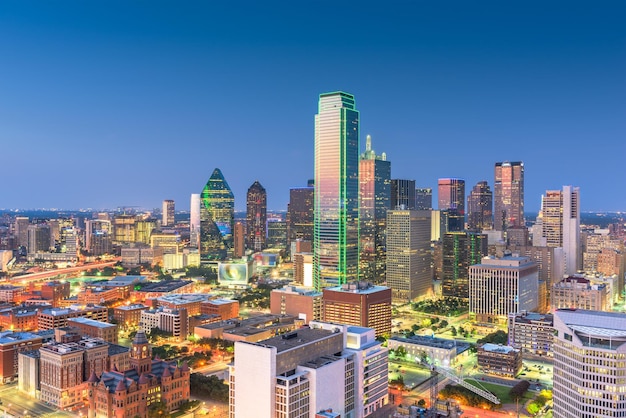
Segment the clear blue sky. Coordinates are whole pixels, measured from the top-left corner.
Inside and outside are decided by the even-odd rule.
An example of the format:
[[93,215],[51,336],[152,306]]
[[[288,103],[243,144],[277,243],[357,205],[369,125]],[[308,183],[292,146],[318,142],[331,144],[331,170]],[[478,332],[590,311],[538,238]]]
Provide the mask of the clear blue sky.
[[189,208],[189,194],[199,193],[215,167],[220,167],[235,194],[237,209],[244,209],[246,189],[257,179],[267,188],[269,209],[286,209],[289,187],[302,186],[313,176],[314,117],[320,92],[343,90],[354,94],[361,117],[361,144],[370,133],[375,151],[388,153],[393,177],[415,179],[419,186],[436,188],[437,177],[464,177],[468,191],[478,180],[487,180],[493,188],[493,162],[523,160],[526,166],[526,209],[536,211],[543,191],[571,184],[581,187],[582,210],[626,210],[626,2],[478,1],[343,2],[302,0],[293,2],[25,1],[2,1],[0,10],[0,208],[112,208],[119,206],[159,207],[162,199],[174,198],[179,209]]

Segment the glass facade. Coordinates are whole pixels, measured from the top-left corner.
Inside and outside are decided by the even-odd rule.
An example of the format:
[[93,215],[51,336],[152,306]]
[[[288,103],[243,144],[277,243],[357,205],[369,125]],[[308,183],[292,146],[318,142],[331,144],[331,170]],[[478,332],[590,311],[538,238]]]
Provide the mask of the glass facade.
[[523,162],[497,162],[495,166],[494,199],[494,230],[505,230],[509,227],[524,226],[524,166]]
[[200,221],[201,236],[200,237],[200,254],[203,259],[212,260],[222,260],[227,258],[233,247],[234,211],[234,196],[220,169],[216,167],[201,194]]
[[485,181],[479,181],[473,188],[468,197],[467,207],[468,211],[468,230],[473,231],[481,231],[487,229],[491,229],[492,225],[492,193],[487,182]]
[[267,196],[265,188],[256,180],[248,189],[247,196],[247,247],[256,251],[260,251],[266,247],[266,238],[267,234],[266,230],[267,218]]
[[315,182],[314,205],[314,249],[313,272],[314,286],[318,289],[332,285],[337,285],[358,279],[359,247],[359,113],[355,108],[355,101],[352,95],[340,92],[320,94],[318,113],[315,117]]

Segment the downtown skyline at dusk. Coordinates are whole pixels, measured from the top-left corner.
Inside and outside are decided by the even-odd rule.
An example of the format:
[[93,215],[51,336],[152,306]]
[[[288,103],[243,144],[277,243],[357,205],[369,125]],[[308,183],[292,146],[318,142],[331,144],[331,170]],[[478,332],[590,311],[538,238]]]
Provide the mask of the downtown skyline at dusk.
[[0,140],[3,157],[0,174],[11,181],[0,201],[0,208],[114,208],[120,206],[158,207],[163,199],[175,199],[177,209],[189,209],[189,195],[200,192],[215,168],[220,168],[234,193],[236,210],[244,210],[246,189],[257,180],[266,188],[268,210],[286,210],[290,188],[303,186],[314,177],[314,118],[320,93],[342,90],[354,95],[360,115],[361,152],[365,147],[365,135],[371,135],[374,151],[387,154],[393,178],[414,179],[417,187],[432,187],[436,197],[437,178],[456,177],[466,180],[466,191],[483,179],[493,188],[495,162],[523,161],[525,165],[525,211],[537,212],[543,193],[569,185],[581,187],[581,211],[625,211],[626,198],[621,185],[626,177],[618,159],[626,150],[626,98],[625,3],[608,1],[601,7],[566,2],[505,4],[496,2],[435,4],[402,1],[381,9],[379,4],[309,3],[307,9],[284,3],[187,4],[103,2],[25,5],[17,1],[0,5],[0,53],[6,65],[0,66]]

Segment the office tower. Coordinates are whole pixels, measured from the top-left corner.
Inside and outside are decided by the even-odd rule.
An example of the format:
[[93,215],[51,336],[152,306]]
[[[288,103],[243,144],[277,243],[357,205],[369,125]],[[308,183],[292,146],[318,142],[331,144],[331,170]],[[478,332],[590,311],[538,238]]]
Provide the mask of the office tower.
[[492,193],[487,181],[479,181],[473,188],[467,199],[468,225],[468,230],[476,232],[492,228],[493,221],[492,216]]
[[391,289],[387,287],[374,285],[369,282],[360,282],[348,283],[335,287],[328,287],[323,289],[323,319],[327,322],[374,328],[377,336],[391,333]]
[[287,248],[287,222],[282,220],[272,220],[267,222],[267,239],[266,243],[267,248],[273,248],[277,249],[286,250]]
[[465,227],[465,215],[456,209],[446,209],[444,210],[439,210],[440,228],[441,234],[453,232],[460,232],[464,231]]
[[172,200],[164,200],[162,204],[162,226],[173,226],[175,223],[175,202]]
[[233,245],[234,211],[234,196],[220,169],[216,168],[209,179],[201,194],[200,217],[200,254],[203,259],[216,260],[223,260],[231,253]]
[[360,187],[360,267],[359,271],[361,279],[371,281],[375,283],[382,283],[385,279],[385,247],[386,213],[390,207],[391,185],[391,164],[386,159],[386,154],[376,155],[371,146],[371,138],[368,134],[366,138],[366,150],[361,156],[359,167]]
[[391,196],[390,209],[415,209],[415,204],[416,200],[415,193],[415,180],[397,179],[391,179]]
[[14,231],[14,235],[16,238],[16,242],[18,247],[28,247],[28,235],[29,217],[24,217],[19,216],[15,218]]
[[229,417],[313,417],[318,411],[332,409],[334,416],[361,418],[369,416],[388,403],[387,380],[388,349],[377,342],[372,329],[313,321],[309,328],[305,328],[255,343],[239,341],[235,343],[234,363],[230,368],[230,384]]
[[90,255],[98,256],[111,253],[112,247],[112,225],[110,221],[106,220],[99,220],[95,219],[86,221],[86,249]]
[[568,309],[554,311],[554,327],[555,331],[554,342],[553,389],[554,417],[565,418],[582,418],[615,417],[623,415],[626,410],[626,399],[623,395],[623,381],[626,370],[625,355],[626,315],[622,313],[614,313]]
[[524,163],[519,162],[499,162],[495,163],[494,201],[494,230],[505,230],[510,227],[515,227],[524,226]]
[[482,258],[487,255],[487,235],[467,232],[458,232],[454,233],[448,233],[443,236],[443,256],[442,279],[442,292],[443,296],[455,297],[465,299],[469,298],[469,266],[480,263]]
[[257,252],[262,250],[266,246],[267,202],[267,194],[265,188],[256,180],[249,188],[247,192],[247,216],[246,221],[247,235],[247,247]]
[[152,234],[157,228],[157,220],[153,218],[146,218],[144,219],[137,219],[135,226],[135,242],[137,243],[150,244],[150,239]]
[[465,180],[454,178],[442,178],[438,180],[438,209],[443,210],[449,209],[456,210],[461,215],[465,215]]
[[580,243],[580,196],[578,187],[564,186],[562,190],[552,190],[546,191],[546,195],[542,197],[542,232],[548,247],[562,247],[564,256],[563,270],[566,275],[574,274],[582,267],[579,263],[581,258],[579,254],[581,248]]
[[113,224],[113,242],[118,245],[134,243],[136,242],[137,232],[137,219],[135,215],[123,213],[125,214],[116,214],[113,219],[112,226]]
[[431,211],[401,210],[388,210],[387,217],[387,259],[386,278],[387,284],[392,290],[392,297],[395,302],[405,302],[426,296],[431,293],[432,285],[432,272],[431,268],[432,258],[430,246],[431,232]]
[[516,312],[528,312],[536,310],[538,305],[538,265],[527,257],[506,256],[498,258],[492,256],[483,258],[480,264],[469,266],[469,305],[470,317],[480,323],[490,323],[506,325],[509,313]]
[[432,210],[432,188],[416,188],[415,193],[415,210]]
[[200,213],[201,201],[200,194],[191,194],[190,201],[190,246],[194,248],[199,248],[200,244],[199,239],[200,241],[201,219]]
[[318,289],[332,285],[338,285],[358,279],[359,256],[359,232],[358,228],[359,204],[359,113],[356,109],[353,95],[342,92],[320,94],[318,113],[315,117],[315,182],[314,205],[314,285]]
[[288,240],[289,247],[291,247],[291,243],[297,240],[313,242],[314,218],[314,212],[313,208],[314,198],[314,186],[306,186],[308,187],[290,188],[290,197],[287,214]]
[[314,290],[292,286],[283,287],[285,288],[272,290],[270,297],[270,313],[278,315],[290,315],[304,320],[307,324],[313,320],[322,320],[323,304],[323,300],[322,293]]
[[242,222],[236,222],[234,230],[234,247],[233,252],[234,252],[233,256],[236,258],[242,258],[245,254],[245,228]]
[[50,250],[51,246],[51,238],[50,229],[48,225],[44,224],[32,224],[27,227],[28,241],[28,254],[34,254],[38,252],[46,252]]

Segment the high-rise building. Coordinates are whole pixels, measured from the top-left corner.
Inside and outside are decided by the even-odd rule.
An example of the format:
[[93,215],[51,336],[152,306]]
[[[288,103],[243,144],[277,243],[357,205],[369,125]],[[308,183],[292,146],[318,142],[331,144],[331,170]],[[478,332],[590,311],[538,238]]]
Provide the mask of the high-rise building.
[[406,302],[417,298],[427,296],[432,290],[432,272],[431,268],[432,258],[430,246],[431,238],[431,211],[401,210],[388,210],[387,217],[387,261],[386,276],[387,286],[391,287],[393,300],[397,302]]
[[359,112],[356,110],[354,96],[343,92],[320,94],[318,113],[315,117],[315,178],[314,209],[314,264],[314,284],[317,289],[333,285],[337,285],[358,280],[359,256]]
[[323,321],[373,328],[376,332],[377,337],[391,332],[391,291],[389,287],[373,285],[367,282],[354,282],[335,287],[328,287],[323,289]]
[[51,238],[50,229],[48,225],[44,224],[32,224],[27,227],[28,241],[28,254],[34,254],[38,252],[46,252],[50,250],[51,246]]
[[288,245],[297,240],[313,242],[314,220],[314,212],[313,208],[314,202],[314,187],[308,186],[304,187],[294,188],[290,189],[290,200],[288,206],[287,218],[288,236]]
[[390,209],[415,209],[416,196],[415,195],[415,180],[397,179],[391,179],[391,198]]
[[245,252],[245,230],[244,226],[242,222],[236,222],[234,230],[234,241],[233,256],[236,258],[240,258],[244,256]]
[[19,248],[19,246],[28,247],[28,233],[29,219],[30,218],[26,217],[19,216],[15,218],[14,234],[16,238],[16,243]]
[[626,365],[624,361],[626,346],[626,314],[622,313],[564,309],[555,311],[554,316],[554,329],[553,400],[554,416],[561,418],[581,418],[614,417],[623,415],[626,410],[626,399],[622,393],[624,375],[626,375]]
[[469,298],[469,266],[480,263],[482,258],[487,255],[487,246],[488,242],[487,235],[467,232],[457,232],[453,233],[448,233],[443,236],[443,256],[442,279],[442,292],[443,296],[455,297],[465,299]]
[[524,163],[519,162],[499,162],[495,163],[494,201],[494,230],[505,230],[510,227],[515,227],[524,226]]
[[287,249],[287,222],[279,219],[275,219],[268,221],[267,226],[267,239],[266,244],[268,248],[272,248],[276,249],[285,250]]
[[443,210],[449,209],[456,210],[461,215],[465,215],[465,180],[454,178],[442,178],[438,180],[438,209]]
[[432,210],[432,188],[416,188],[415,193],[415,210]]
[[164,200],[162,204],[162,226],[173,226],[175,223],[175,204],[174,200]]
[[478,232],[488,229],[491,229],[493,224],[492,213],[492,193],[487,181],[479,181],[473,188],[467,198],[468,224],[468,230]]
[[480,264],[469,266],[469,309],[471,318],[482,323],[492,323],[506,325],[509,313],[513,312],[534,311],[538,305],[538,265],[527,257],[506,256],[501,258],[491,257],[484,257]]
[[267,218],[267,194],[265,188],[256,180],[249,188],[247,192],[247,216],[246,221],[247,235],[247,248],[252,249],[257,252],[265,248],[267,232],[266,230]]
[[98,256],[105,254],[111,253],[112,247],[112,226],[110,221],[94,219],[86,221],[86,249],[91,255]]
[[376,155],[371,146],[371,138],[368,134],[366,138],[366,151],[362,154],[359,167],[360,185],[360,271],[359,269],[361,279],[381,284],[385,279],[385,255],[386,213],[390,207],[391,185],[391,164],[386,159],[386,154]]
[[199,194],[191,194],[190,203],[190,246],[194,248],[200,248],[201,215],[200,217],[201,198]]
[[313,417],[318,412],[332,410],[333,416],[360,418],[368,417],[388,403],[387,378],[388,351],[375,338],[374,329],[313,321],[308,328],[302,328],[292,332],[254,343],[236,341],[234,362],[230,369],[230,384],[229,417]]
[[548,190],[542,198],[542,234],[546,241],[547,247],[562,247],[564,256],[564,273],[567,275],[575,274],[578,270],[582,268],[582,261],[579,253],[581,252],[580,237],[580,202],[579,187],[563,186],[563,190]]
[[220,169],[216,167],[203,190],[201,195],[200,218],[201,222],[200,235],[200,254],[203,259],[223,260],[231,253],[233,245],[234,213],[234,196]]

